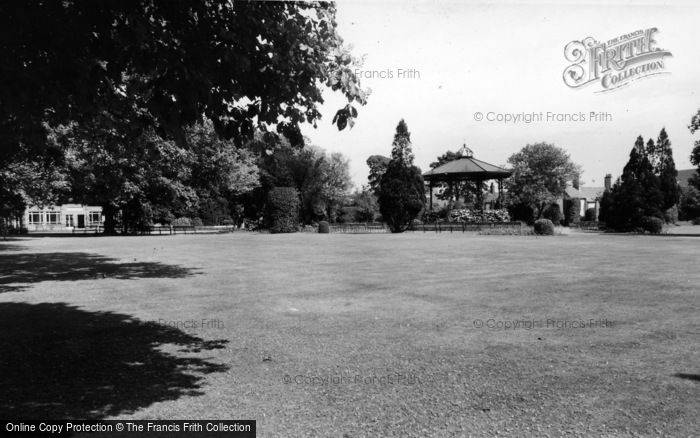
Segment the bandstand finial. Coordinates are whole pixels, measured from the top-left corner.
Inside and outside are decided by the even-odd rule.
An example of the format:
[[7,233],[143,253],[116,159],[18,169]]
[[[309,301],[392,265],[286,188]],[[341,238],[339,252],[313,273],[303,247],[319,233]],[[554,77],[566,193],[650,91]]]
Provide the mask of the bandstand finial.
[[466,144],[463,144],[463,145],[458,152],[458,155],[465,158],[473,158],[473,153],[471,149],[466,146]]

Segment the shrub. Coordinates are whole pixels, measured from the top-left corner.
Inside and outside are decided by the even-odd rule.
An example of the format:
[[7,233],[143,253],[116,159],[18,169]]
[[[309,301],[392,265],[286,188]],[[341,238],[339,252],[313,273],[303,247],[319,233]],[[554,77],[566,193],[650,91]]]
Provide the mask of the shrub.
[[330,227],[328,222],[326,221],[320,221],[318,224],[318,233],[330,233]]
[[271,233],[289,233],[298,231],[300,201],[297,190],[292,187],[275,187],[268,194],[267,210],[268,222]]
[[679,216],[681,220],[692,220],[700,217],[700,192],[695,187],[691,186],[683,189],[680,202],[680,207]]
[[203,226],[203,222],[201,218],[197,217],[196,217],[191,220],[193,226],[197,227],[201,227]]
[[552,223],[556,224],[560,224],[563,219],[563,215],[560,206],[556,203],[551,203],[543,212],[543,218],[548,219],[553,222]]
[[554,225],[551,220],[547,219],[540,219],[534,222],[534,230],[535,234],[542,235],[554,235]]
[[524,204],[520,203],[516,203],[508,206],[508,211],[511,218],[516,221],[521,221],[527,223],[528,225],[532,225],[534,220],[534,212],[531,206]]
[[586,209],[584,217],[585,219],[585,221],[597,221],[595,208],[589,208],[587,209]]
[[670,223],[674,224],[678,222],[679,215],[679,211],[677,206],[674,206],[664,211],[664,219],[666,223]]
[[580,202],[579,198],[572,198],[564,200],[564,206],[565,214],[564,221],[566,225],[577,224],[580,220]]
[[641,228],[645,231],[651,234],[659,234],[663,229],[664,221],[657,217],[644,216],[641,221]]
[[416,218],[424,208],[425,200],[425,187],[421,172],[417,167],[407,165],[401,160],[391,160],[386,171],[380,181],[378,199],[381,215],[393,233],[399,233],[405,231],[411,224],[412,220]]
[[191,226],[192,222],[190,218],[184,217],[181,217],[174,219],[171,223],[172,226]]

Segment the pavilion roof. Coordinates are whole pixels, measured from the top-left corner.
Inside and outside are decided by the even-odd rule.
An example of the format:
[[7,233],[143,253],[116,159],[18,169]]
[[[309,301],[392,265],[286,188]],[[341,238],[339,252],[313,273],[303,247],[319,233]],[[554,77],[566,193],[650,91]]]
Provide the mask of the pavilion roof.
[[451,179],[466,179],[479,180],[506,178],[512,174],[512,171],[487,163],[469,156],[463,156],[455,160],[446,163],[423,174],[424,179],[431,181],[437,181]]

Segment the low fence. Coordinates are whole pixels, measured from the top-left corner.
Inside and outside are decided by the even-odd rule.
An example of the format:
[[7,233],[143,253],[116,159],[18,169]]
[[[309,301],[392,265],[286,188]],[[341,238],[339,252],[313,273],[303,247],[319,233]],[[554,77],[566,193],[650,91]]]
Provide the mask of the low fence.
[[432,223],[415,224],[409,229],[412,231],[435,232],[466,232],[492,230],[503,230],[522,231],[524,225],[520,222],[475,222],[471,223],[463,222],[436,222]]
[[371,233],[387,233],[389,230],[384,223],[348,223],[338,224],[334,223],[329,225],[330,231],[332,233],[360,234]]
[[166,235],[189,234],[204,234],[227,233],[233,232],[236,228],[234,225],[226,226],[189,226],[181,225],[179,226],[151,226],[144,229],[139,233],[143,235]]
[[579,229],[583,231],[599,231],[605,229],[605,223],[598,221],[581,221],[577,223],[571,223],[568,227]]

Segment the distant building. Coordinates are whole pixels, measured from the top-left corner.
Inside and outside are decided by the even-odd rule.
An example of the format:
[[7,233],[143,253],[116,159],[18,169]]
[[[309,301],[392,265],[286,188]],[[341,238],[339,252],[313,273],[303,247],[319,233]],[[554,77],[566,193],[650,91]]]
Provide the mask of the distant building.
[[558,201],[562,211],[566,214],[563,207],[564,199],[577,199],[579,200],[579,209],[581,217],[585,215],[586,210],[593,208],[595,212],[595,218],[598,219],[600,208],[600,201],[605,191],[610,189],[612,185],[612,177],[610,173],[605,176],[605,187],[581,187],[577,180],[567,182],[565,198]]
[[104,219],[102,212],[102,208],[98,206],[88,206],[76,204],[65,204],[60,206],[44,207],[33,206],[26,209],[23,216],[21,226],[25,227],[31,232],[70,231],[76,229],[97,228],[102,226]]

